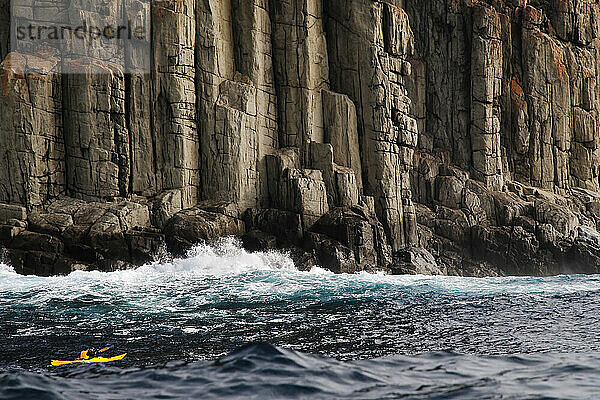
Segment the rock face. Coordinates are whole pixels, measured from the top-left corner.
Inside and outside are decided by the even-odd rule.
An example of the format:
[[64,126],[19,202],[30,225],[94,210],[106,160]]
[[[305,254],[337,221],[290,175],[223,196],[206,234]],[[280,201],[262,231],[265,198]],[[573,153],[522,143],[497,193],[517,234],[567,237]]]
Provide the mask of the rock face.
[[[194,244],[229,235],[239,236],[250,250],[285,248],[306,267],[317,264],[338,272],[385,270],[392,273],[481,275],[583,273],[600,273],[600,6],[597,1],[435,0],[161,0],[152,2],[152,63],[147,72],[125,73],[121,66],[104,61],[96,51],[68,61],[70,74],[61,74],[61,60],[51,52],[28,55],[10,48],[7,6],[0,10],[0,242],[10,263],[21,273],[56,274],[87,268],[110,270],[138,265],[170,254],[181,255]],[[131,64],[137,61],[134,53],[125,56]]]
[[363,169],[364,192],[374,197],[376,210],[385,228],[394,251],[415,243],[414,219],[410,214],[414,214],[410,186],[410,173],[417,136],[416,121],[409,116],[410,105],[405,82],[411,71],[408,59],[413,49],[413,35],[405,11],[389,3],[357,0],[327,1],[328,49],[332,56],[329,61],[332,88],[346,94],[356,105]]
[[[61,87],[63,77],[58,74],[58,59],[47,57],[23,56],[17,53],[10,53],[0,65],[0,146],[2,153],[0,160],[0,167],[3,172],[0,176],[0,199],[4,202],[23,205],[30,208],[40,206],[55,197],[65,193],[66,189],[66,165],[65,138],[63,128],[62,108],[63,100]],[[25,75],[24,64],[36,71]]]

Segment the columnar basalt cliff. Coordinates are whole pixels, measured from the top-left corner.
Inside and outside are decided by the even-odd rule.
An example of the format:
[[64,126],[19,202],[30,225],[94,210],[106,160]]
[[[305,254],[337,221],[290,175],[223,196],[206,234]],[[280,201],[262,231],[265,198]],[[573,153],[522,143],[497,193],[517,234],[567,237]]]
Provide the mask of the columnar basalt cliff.
[[[135,266],[169,254],[178,255],[197,243],[231,235],[238,236],[249,250],[288,249],[300,266],[322,265],[336,272],[384,270],[394,273],[481,275],[583,273],[600,273],[600,5],[598,0],[269,0],[156,0],[151,3],[152,63],[148,73],[130,73],[89,53],[69,62],[69,73],[62,73],[63,64],[51,52],[33,55],[10,50],[6,6],[0,12],[0,238],[7,260],[21,273],[56,274],[91,268],[106,270]],[[128,13],[136,13],[133,0],[113,3]],[[124,58],[135,64],[135,51]]]

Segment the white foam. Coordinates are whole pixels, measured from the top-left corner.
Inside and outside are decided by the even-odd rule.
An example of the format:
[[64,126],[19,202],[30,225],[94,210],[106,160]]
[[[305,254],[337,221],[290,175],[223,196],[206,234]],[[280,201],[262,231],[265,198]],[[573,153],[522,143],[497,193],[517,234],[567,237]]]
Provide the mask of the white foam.
[[[106,293],[137,288],[138,293],[168,286],[172,288],[186,286],[185,282],[194,279],[207,280],[212,284],[230,282],[239,291],[252,295],[262,293],[288,294],[315,290],[341,294],[344,290],[372,292],[384,290],[456,294],[488,294],[508,293],[531,294],[580,292],[600,289],[600,277],[563,277],[541,278],[528,277],[520,278],[473,278],[434,276],[392,276],[381,273],[334,274],[326,269],[316,267],[307,273],[297,270],[288,254],[280,251],[273,251],[250,253],[243,249],[238,239],[226,238],[213,245],[203,244],[192,248],[186,257],[166,262],[156,262],[134,269],[107,273],[76,271],[67,276],[46,278],[17,275],[11,267],[0,263],[0,290],[15,291],[42,288],[44,293],[53,293],[62,298],[70,294],[77,296],[87,292]],[[237,278],[255,272],[255,279]]]
[[80,281],[87,280],[110,282],[126,282],[130,283],[147,282],[167,277],[185,278],[207,276],[218,276],[237,275],[254,271],[271,271],[282,270],[295,271],[294,263],[287,254],[277,251],[273,251],[250,253],[243,249],[239,241],[234,238],[224,238],[214,244],[200,244],[189,250],[185,258],[178,258],[168,262],[156,262],[145,265],[138,268],[113,272],[85,271],[74,271],[67,277],[55,277],[55,279],[67,279]]
[[227,279],[233,282],[237,280],[234,276],[255,271],[288,271],[292,273],[297,271],[290,257],[282,252],[275,251],[250,253],[243,249],[238,240],[231,238],[226,238],[213,245],[204,244],[199,245],[190,250],[187,257],[162,263],[156,262],[134,269],[111,272],[87,271],[75,271],[67,276],[41,277],[35,276],[22,276],[15,273],[13,269],[5,264],[0,264],[0,292],[14,293],[35,293],[30,301],[43,303],[51,299],[66,300],[80,297],[91,293],[95,296],[106,297],[107,302],[114,295],[125,291],[130,292],[131,296],[139,298],[150,295],[164,287],[177,288],[186,286],[186,281],[193,279]]
[[164,264],[156,263],[146,267],[163,272],[179,272],[206,275],[233,275],[253,271],[278,270],[295,270],[294,264],[290,257],[282,252],[274,251],[248,253],[236,238],[226,238],[213,245],[198,245],[189,251],[186,258],[177,259],[172,262]]
[[3,263],[0,263],[0,275],[6,274],[10,274],[12,275],[16,274],[13,268],[13,267],[10,266]]

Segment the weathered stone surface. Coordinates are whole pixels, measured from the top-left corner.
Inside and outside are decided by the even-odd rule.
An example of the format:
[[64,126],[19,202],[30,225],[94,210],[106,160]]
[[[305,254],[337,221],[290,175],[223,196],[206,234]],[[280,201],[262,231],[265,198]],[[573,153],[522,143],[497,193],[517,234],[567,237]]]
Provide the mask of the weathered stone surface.
[[257,229],[253,229],[248,232],[242,237],[242,241],[245,249],[255,252],[260,251],[272,250],[277,249],[278,245],[277,237],[271,234],[269,234]]
[[[161,254],[161,247],[164,240],[160,234],[155,235],[150,228],[150,217],[147,205],[128,201],[113,203],[90,202],[68,198],[59,198],[48,205],[46,209],[30,213],[26,223],[17,224],[11,233],[10,241],[4,234],[4,240],[9,248],[19,250],[11,254],[12,260],[18,260],[19,267],[32,273],[69,273],[71,267],[82,262],[93,268],[113,270],[122,266],[151,261]],[[46,264],[38,266],[30,262],[41,260],[38,256],[31,258],[25,253],[39,251],[47,255],[53,254],[52,263],[44,259]]]
[[166,256],[167,254],[166,244],[164,235],[158,229],[146,228],[135,228],[126,231],[124,234],[125,241],[129,249],[129,259],[131,262],[139,265],[153,261],[157,261]]
[[309,228],[320,217],[329,210],[326,187],[321,170],[300,169],[296,168],[298,164],[298,151],[294,149],[283,149],[275,154],[267,157],[268,187],[272,205],[283,210],[291,211],[301,214],[304,228]]
[[[123,74],[118,66],[88,58],[70,62],[69,68],[77,73],[64,75],[64,130],[79,133],[65,136],[67,189],[71,196],[88,200],[110,200],[127,195],[130,171],[129,152],[129,137],[126,129],[124,95],[125,83]],[[105,74],[95,73],[98,67],[106,70]]]
[[167,191],[160,194],[153,200],[151,217],[153,225],[159,227],[163,227],[168,220],[178,212],[179,212],[184,208],[182,194],[181,190],[170,190],[172,191]]
[[305,247],[316,254],[317,262],[320,267],[324,268],[336,273],[355,273],[361,269],[356,262],[354,254],[352,250],[341,243],[325,235],[311,232],[307,232]]
[[74,224],[72,215],[68,214],[50,213],[32,213],[29,217],[28,221],[29,223],[29,229],[34,232],[43,233],[56,236],[64,232],[64,230]]
[[255,229],[273,234],[277,239],[281,245],[290,244],[299,244],[303,236],[302,220],[301,215],[293,212],[274,209],[265,209],[261,210],[248,210],[244,217],[247,229],[251,230]]
[[472,97],[471,104],[471,141],[473,174],[475,178],[485,182],[487,186],[495,190],[501,190],[503,183],[500,138],[500,108],[499,99],[502,93],[502,81],[503,51],[501,37],[500,17],[493,7],[478,5],[473,8],[473,34],[471,64]]
[[17,205],[7,204],[0,204],[0,223],[5,223],[9,221],[14,219],[19,220],[27,220],[27,212],[25,207]]
[[276,207],[285,208],[286,198],[285,200],[286,189],[282,182],[287,171],[300,168],[298,149],[294,148],[285,148],[278,150],[275,154],[266,157],[267,176],[269,196],[271,205]]
[[50,235],[24,231],[15,237],[10,244],[10,247],[18,250],[29,251],[39,251],[56,254],[62,253],[63,249],[63,243],[58,239]]
[[197,207],[203,210],[231,217],[238,218],[241,213],[239,208],[239,204],[230,202],[210,200],[200,201],[197,205]]
[[534,207],[536,220],[542,223],[547,223],[551,225],[561,234],[565,236],[571,236],[576,234],[579,223],[578,217],[571,211],[560,206],[541,200],[540,201],[536,201]]
[[215,239],[226,236],[241,236],[245,230],[244,222],[238,219],[220,214],[213,213],[197,208],[190,208],[182,211],[174,215],[167,223],[163,230],[170,250],[175,254],[181,254],[194,245],[208,240]]
[[307,228],[311,226],[329,209],[325,185],[323,181],[321,171],[304,169],[306,170],[290,170],[284,179],[288,181],[287,185],[292,189],[288,191],[288,198],[292,207],[290,209],[301,214],[303,218],[303,225]]
[[319,219],[310,230],[316,233],[325,235],[352,250],[351,269],[356,265],[361,270],[387,269],[391,262],[391,253],[383,227],[379,221],[364,208],[354,207],[349,209],[345,208],[335,208]]
[[5,224],[1,224],[0,227],[0,243],[4,246],[9,246],[14,238],[26,229],[23,227]]
[[131,165],[130,176],[130,189],[132,193],[149,197],[155,195],[159,190],[159,184],[157,180],[156,139],[152,122],[152,80],[150,74],[134,73],[125,76],[125,90],[127,110],[126,117],[128,123]]
[[500,226],[512,226],[515,218],[527,214],[529,209],[531,209],[531,204],[528,204],[517,197],[510,193],[494,192],[492,195],[495,206],[496,224]]
[[404,10],[389,3],[384,3],[385,8],[383,26],[384,38],[386,50],[390,55],[404,57],[413,55],[414,41],[413,33],[411,29],[408,16]]
[[521,227],[495,227],[485,228],[478,226],[473,228],[473,246],[475,255],[499,267],[508,274],[515,275],[529,274],[538,275],[544,275],[544,268],[551,269],[551,265],[544,265],[549,261],[544,253],[539,253],[539,244],[534,234],[527,232]]
[[594,39],[599,37],[599,25],[598,27],[599,13],[597,3],[589,0],[574,2],[565,2],[557,1],[553,2],[550,15],[548,16],[551,20],[556,32],[561,39],[583,45],[588,45]]
[[199,108],[199,121],[201,149],[202,198],[212,200],[236,202],[241,212],[250,207],[266,206],[268,202],[265,156],[278,148],[277,98],[274,83],[272,60],[270,15],[268,2],[235,0],[231,2],[211,1],[197,4],[198,22],[197,35],[201,43],[196,60],[198,71],[196,85]]
[[392,273],[396,275],[412,274],[425,275],[443,275],[442,271],[438,265],[433,255],[423,248],[409,248],[398,255],[397,259],[394,263],[391,268]]
[[360,191],[355,172],[349,168],[342,167],[334,163],[334,150],[332,145],[328,143],[323,143],[311,142],[309,151],[310,155],[310,164],[313,169],[320,170],[326,187],[329,207],[350,207],[359,203],[359,195]]
[[210,153],[204,151],[206,169],[204,171],[205,197],[217,200],[238,202],[240,209],[256,207],[258,203],[260,187],[258,179],[258,144],[256,97],[257,93],[255,86],[244,83],[225,80],[219,85],[219,95],[214,110],[215,125],[214,130],[214,138],[211,142]]
[[[231,234],[244,237],[251,249],[286,248],[305,267],[319,263],[339,273],[378,267],[398,273],[440,273],[464,275],[544,274],[599,271],[600,183],[600,6],[596,0],[534,2],[530,1],[268,0],[162,0],[152,3],[152,61],[148,70],[126,75],[108,56],[124,57],[130,66],[138,64],[137,49],[114,55],[95,45],[72,49],[78,56],[65,62],[78,73],[60,75],[61,62],[51,48],[29,56],[7,46],[6,12],[0,11],[0,199],[0,207],[0,239],[20,273],[66,273],[73,269],[119,269],[161,258],[165,233],[173,250],[180,254],[197,242]],[[103,10],[92,3],[72,6],[84,19]],[[143,7],[127,2],[130,20],[138,18]],[[102,14],[104,23],[115,17]],[[65,22],[76,14],[64,13]]]
[[356,175],[354,171],[348,168],[335,165],[334,168],[334,175],[335,179],[334,184],[334,191],[337,193],[338,199],[337,205],[341,207],[349,207],[360,204],[360,190],[358,184]]
[[436,206],[435,211],[435,216],[434,225],[436,234],[442,237],[450,240],[459,245],[466,245],[470,241],[471,235],[471,225],[466,215],[461,210],[455,210],[442,206]]
[[356,109],[352,101],[345,95],[333,92],[323,89],[322,93],[324,125],[325,129],[324,139],[326,143],[330,143],[333,147],[334,161],[338,165],[350,168],[354,171],[358,187],[362,190],[362,166],[360,155]]
[[271,16],[273,27],[272,35],[273,51],[273,65],[277,92],[279,119],[280,147],[295,147],[300,149],[300,159],[304,160],[308,154],[308,145],[310,141],[323,142],[324,137],[323,112],[321,90],[329,88],[328,52],[325,37],[322,4],[321,0],[286,0],[272,2]]
[[32,275],[47,276],[63,274],[70,272],[69,264],[65,262],[66,260],[60,258],[54,253],[50,253],[34,250],[27,250],[9,249],[7,252],[6,257],[11,266],[14,268],[16,272],[26,275]]
[[180,1],[170,0],[153,2],[152,14],[153,60],[153,73],[152,92],[153,96],[152,117],[152,125],[154,132],[156,184],[160,190],[180,189],[182,194],[182,203],[184,207],[193,206],[199,198],[200,162],[199,140],[197,127],[196,102],[197,97],[195,80],[196,76],[195,47],[198,26],[203,20],[198,15],[201,11],[195,7],[195,2],[191,0]]
[[[474,177],[495,190],[502,190],[502,180],[513,179],[540,187],[561,189],[571,185],[593,188],[596,168],[580,167],[594,165],[598,146],[589,140],[591,132],[597,129],[597,100],[586,101],[597,97],[597,83],[595,79],[598,69],[597,51],[593,41],[597,28],[592,21],[599,8],[586,0],[575,5],[562,2],[549,2],[545,9],[555,29],[559,26],[562,32],[549,30],[543,11],[519,2],[502,2],[491,4],[460,2],[445,4],[439,1],[406,3],[412,29],[416,37],[415,55],[418,74],[410,87],[414,115],[425,120],[420,135],[420,147],[426,151],[447,150],[452,162],[465,169],[471,165]],[[465,143],[464,132],[470,132],[469,143]],[[447,21],[438,25],[433,21]],[[471,128],[465,130],[467,121]]]
[[472,156],[470,131],[471,119],[471,55],[472,45],[470,39],[473,35],[472,12],[467,8],[470,3],[464,2],[446,2],[434,0],[422,2],[403,2],[409,18],[411,29],[414,35],[414,56],[411,62],[414,80],[409,86],[409,96],[412,100],[411,115],[417,118],[419,123],[419,147],[429,153],[438,149],[445,151],[447,159],[457,166],[466,170],[470,170]]
[[256,89],[256,169],[256,180],[258,195],[258,205],[265,207],[268,203],[267,179],[260,179],[266,175],[266,165],[265,156],[272,153],[279,148],[278,112],[277,106],[278,100],[273,69],[272,32],[271,25],[272,19],[270,2],[262,0],[232,0],[234,51],[236,70],[248,78]]
[[[409,115],[410,102],[404,81],[410,73],[406,59],[412,48],[413,36],[407,23],[404,11],[387,3],[356,0],[346,1],[329,1],[327,9],[327,42],[329,53],[331,85],[334,90],[346,94],[356,104],[361,157],[364,167],[363,182],[365,193],[374,196],[377,213],[383,223],[394,251],[414,241],[414,235],[407,235],[404,220],[403,200],[411,198],[410,171],[412,167],[417,124]],[[387,21],[387,34],[383,35],[385,21]]]
[[10,38],[10,0],[2,0],[0,3],[0,60],[3,60],[9,52]]
[[462,204],[464,186],[464,182],[457,178],[452,176],[438,176],[437,179],[436,186],[437,192],[436,199],[442,205],[450,208],[459,209]]
[[21,204],[31,209],[65,192],[65,148],[63,132],[61,77],[58,73],[58,59],[51,57],[24,56],[17,53],[10,53],[0,65],[0,148],[2,152],[0,159],[0,170],[5,172],[0,174],[0,201]]

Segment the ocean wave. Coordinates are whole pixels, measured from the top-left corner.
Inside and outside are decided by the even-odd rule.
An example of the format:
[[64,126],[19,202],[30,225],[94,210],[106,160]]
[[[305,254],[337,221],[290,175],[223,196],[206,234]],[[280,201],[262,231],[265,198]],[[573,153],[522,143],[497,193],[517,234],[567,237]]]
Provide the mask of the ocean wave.
[[416,275],[392,276],[381,272],[377,273],[362,272],[354,274],[334,274],[317,266],[308,272],[297,270],[290,256],[283,251],[247,252],[236,238],[224,238],[215,243],[198,245],[191,249],[185,258],[177,258],[167,262],[156,262],[134,269],[111,272],[87,271],[76,271],[66,276],[51,277],[47,278],[31,276],[24,277],[16,274],[10,266],[0,263],[0,290],[8,288],[23,287],[27,288],[44,287],[62,290],[72,287],[88,290],[95,288],[114,288],[141,285],[146,287],[150,284],[163,285],[167,282],[191,279],[203,279],[222,278],[255,274],[257,278],[267,281],[270,276],[273,282],[279,280],[303,286],[314,284],[324,287],[337,285],[343,287],[351,286],[406,289],[416,293],[479,294],[517,294],[540,295],[551,293],[579,293],[583,291],[600,291],[600,276],[567,275],[543,278],[531,277],[478,278]]
[[362,273],[351,275],[338,275],[319,269],[306,272],[296,270],[285,253],[247,253],[237,242],[229,240],[210,246],[199,246],[186,258],[144,266],[136,270],[112,272],[76,272],[67,276],[47,278],[17,275],[7,267],[0,269],[0,334],[4,345],[0,357],[0,370],[13,367],[45,372],[50,359],[75,357],[83,348],[111,346],[130,355],[119,366],[125,368],[145,368],[175,360],[186,361],[215,360],[247,342],[268,342],[277,346],[344,360],[377,359],[382,355],[411,354],[452,349],[464,354],[563,353],[589,354],[600,351],[600,321],[596,316],[600,311],[600,281],[598,276],[565,276],[545,278],[516,277],[480,279],[453,277],[402,276]]
[[69,275],[73,277],[106,278],[116,280],[126,280],[147,279],[151,277],[161,277],[172,275],[188,277],[193,276],[215,276],[234,275],[253,271],[294,270],[294,263],[286,253],[277,251],[271,251],[250,253],[243,249],[238,239],[229,237],[221,239],[214,243],[197,245],[188,251],[186,258],[179,258],[166,262],[155,262],[135,269],[105,273],[94,271],[89,272],[75,271]]
[[16,273],[14,270],[14,268],[2,262],[0,262],[0,276],[5,275],[15,275]]
[[596,353],[571,355],[550,353],[537,355],[475,356],[446,352],[425,353],[415,356],[396,356],[347,362],[300,352],[264,343],[253,343],[240,348],[214,362],[186,362],[176,361],[144,368],[121,368],[111,365],[79,366],[41,373],[22,371],[0,374],[0,399],[120,399],[125,398],[148,399],[182,398],[191,399],[381,399],[391,398],[530,399],[534,398],[561,399],[593,399],[600,390],[599,372],[600,355]]

